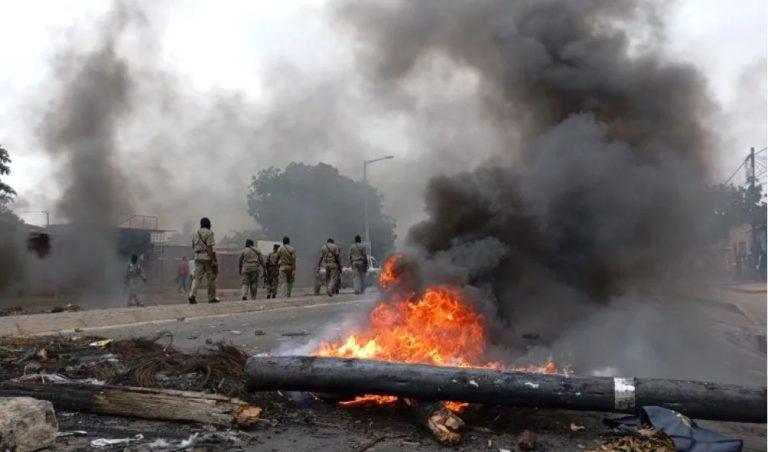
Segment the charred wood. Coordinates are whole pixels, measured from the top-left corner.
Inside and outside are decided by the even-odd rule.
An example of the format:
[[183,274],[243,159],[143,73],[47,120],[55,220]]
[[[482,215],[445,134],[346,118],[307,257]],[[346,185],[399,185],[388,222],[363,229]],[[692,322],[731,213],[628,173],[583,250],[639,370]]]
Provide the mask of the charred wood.
[[415,399],[405,398],[404,403],[411,408],[420,424],[430,431],[438,442],[445,445],[455,445],[461,442],[461,438],[460,429],[465,425],[462,419],[448,409],[440,402],[423,402]]

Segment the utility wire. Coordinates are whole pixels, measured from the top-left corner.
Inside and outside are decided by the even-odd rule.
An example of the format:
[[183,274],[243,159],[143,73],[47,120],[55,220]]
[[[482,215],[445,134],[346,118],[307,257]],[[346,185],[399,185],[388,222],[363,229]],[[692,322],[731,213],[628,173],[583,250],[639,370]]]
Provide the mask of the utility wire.
[[[747,162],[747,158],[745,156],[745,158],[739,166],[733,173],[724,183],[724,185],[727,185],[736,175],[746,163]],[[765,151],[768,147],[765,147],[760,150],[754,153],[756,154],[753,155],[757,155]]]
[[745,164],[746,163],[746,159],[745,159],[733,173],[724,183],[724,185],[727,185],[738,173]]

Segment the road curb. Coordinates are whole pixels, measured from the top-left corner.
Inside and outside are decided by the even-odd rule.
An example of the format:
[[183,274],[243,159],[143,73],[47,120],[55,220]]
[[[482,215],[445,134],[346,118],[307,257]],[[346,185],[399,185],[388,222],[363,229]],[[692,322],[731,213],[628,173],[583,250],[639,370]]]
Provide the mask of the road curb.
[[103,309],[75,312],[51,313],[0,317],[0,336],[29,336],[121,326],[127,325],[219,316],[225,316],[287,308],[293,308],[317,305],[342,303],[357,300],[357,296],[342,294],[333,298],[318,296],[271,300],[243,301],[226,301],[216,304],[201,303],[196,305],[187,304],[154,306],[138,308],[121,308]]

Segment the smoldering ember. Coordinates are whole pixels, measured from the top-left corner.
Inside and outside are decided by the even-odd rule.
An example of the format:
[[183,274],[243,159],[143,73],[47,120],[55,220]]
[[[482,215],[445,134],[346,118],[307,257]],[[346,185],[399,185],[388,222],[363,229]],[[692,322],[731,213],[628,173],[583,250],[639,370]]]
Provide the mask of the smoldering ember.
[[766,3],[752,0],[737,3],[639,0],[305,0],[290,2],[77,1],[7,5],[3,10],[0,145],[0,450],[53,450],[468,450],[715,451],[766,450],[766,51]]

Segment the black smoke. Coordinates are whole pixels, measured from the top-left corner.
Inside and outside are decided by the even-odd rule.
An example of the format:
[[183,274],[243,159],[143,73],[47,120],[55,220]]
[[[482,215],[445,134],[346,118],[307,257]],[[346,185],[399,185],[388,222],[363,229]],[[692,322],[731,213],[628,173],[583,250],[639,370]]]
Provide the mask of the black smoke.
[[37,129],[38,138],[45,150],[58,165],[57,179],[63,189],[54,210],[59,221],[67,223],[51,229],[53,251],[49,259],[29,261],[29,270],[37,284],[75,293],[84,296],[80,301],[102,305],[116,301],[120,290],[122,263],[118,254],[117,224],[134,213],[130,175],[126,174],[119,158],[121,126],[134,107],[133,101],[134,75],[128,62],[119,52],[120,40],[131,30],[140,30],[145,23],[142,12],[127,3],[115,2],[110,12],[100,23],[92,45],[81,49],[72,41],[58,48],[52,59],[54,85],[50,87],[50,99]]
[[[456,70],[470,71],[477,79],[476,92],[484,107],[481,120],[493,125],[497,141],[503,143],[493,158],[477,168],[431,179],[426,190],[426,220],[411,228],[407,241],[435,257],[450,255],[477,242],[492,247],[474,254],[492,257],[496,264],[469,276],[471,284],[490,284],[498,300],[498,310],[511,326],[555,332],[578,310],[599,304],[638,287],[656,283],[682,264],[684,255],[697,245],[697,228],[702,212],[700,194],[707,177],[707,155],[714,141],[708,129],[715,107],[708,95],[704,77],[691,65],[666,60],[663,54],[663,8],[651,2],[599,0],[573,1],[437,1],[347,2],[338,5],[337,15],[360,41],[359,56],[368,69],[372,88],[395,108],[409,110],[408,83],[434,61],[448,59]],[[451,153],[434,154],[435,159],[451,159]],[[452,154],[480,152],[468,147]],[[460,129],[442,130],[443,134],[461,134]],[[470,269],[475,265],[464,257],[459,259]],[[473,146],[480,150],[487,144],[478,141]]]

